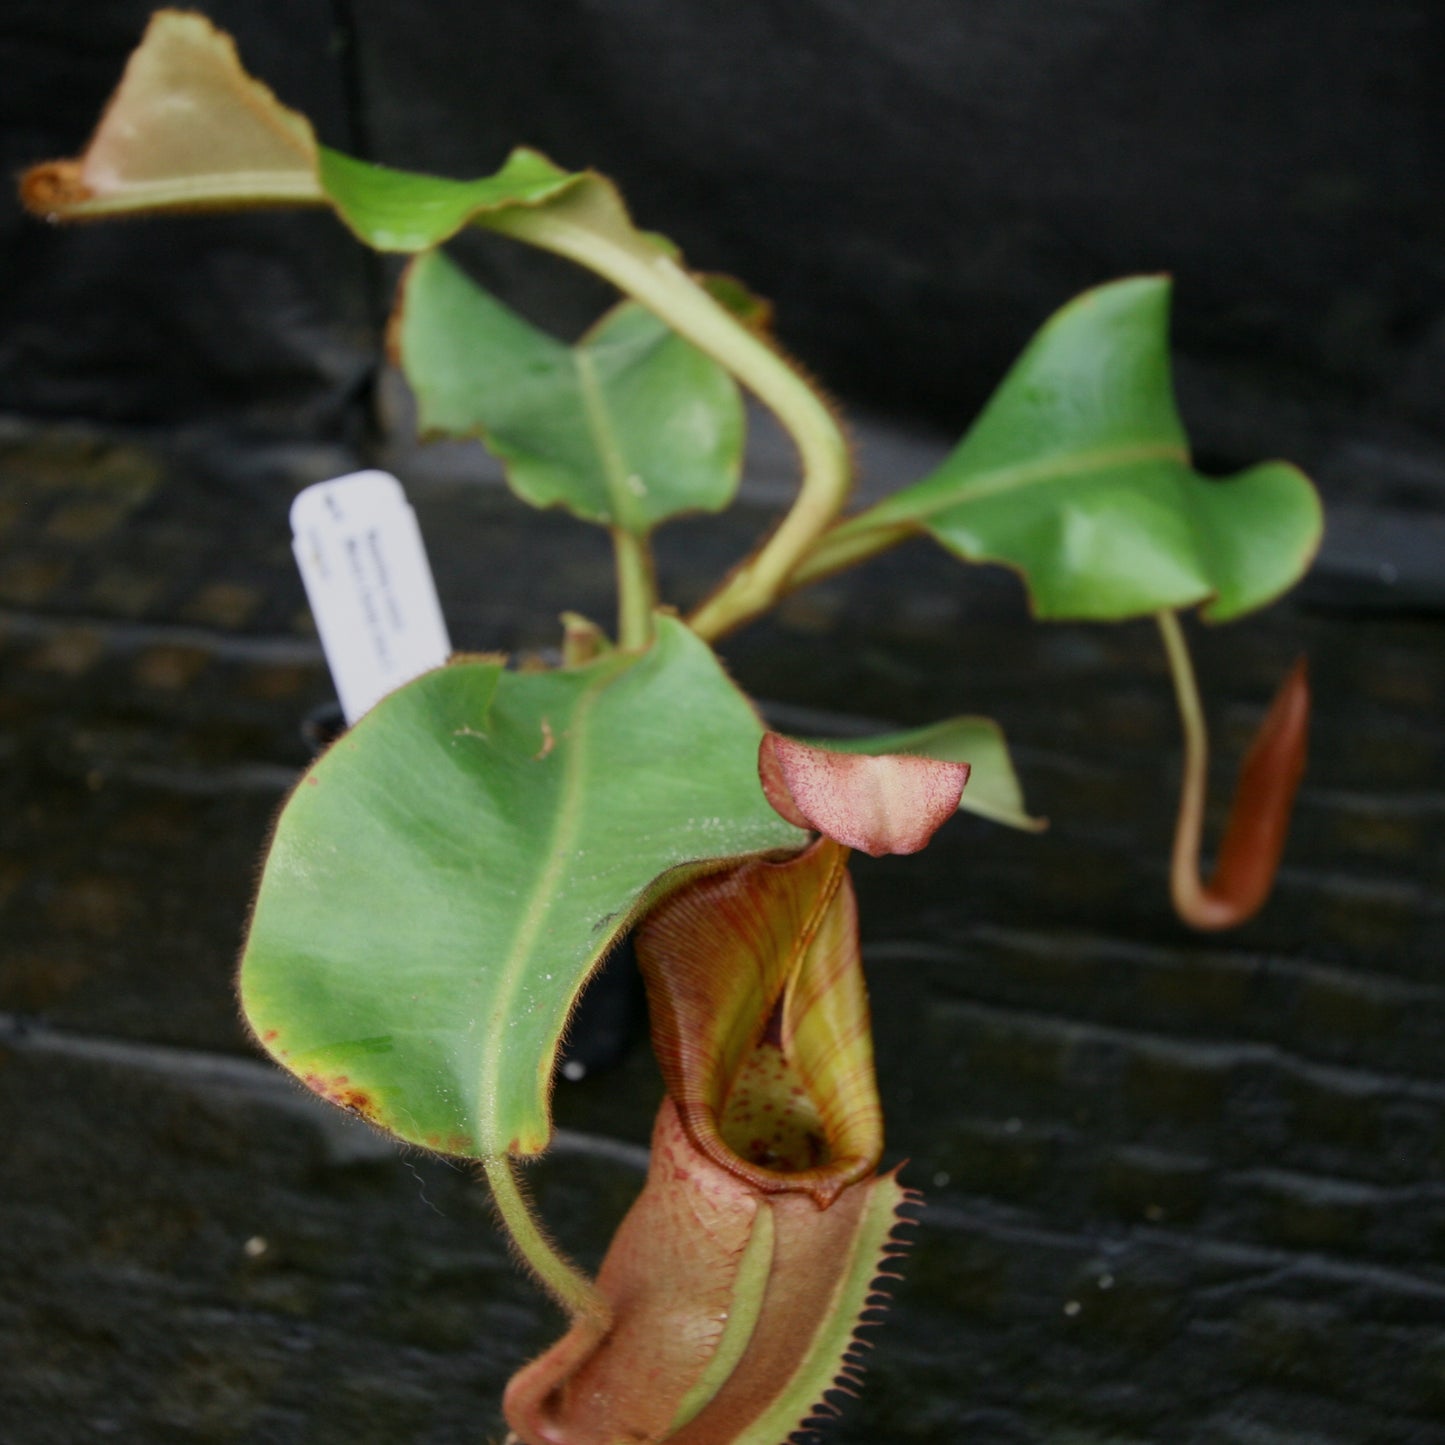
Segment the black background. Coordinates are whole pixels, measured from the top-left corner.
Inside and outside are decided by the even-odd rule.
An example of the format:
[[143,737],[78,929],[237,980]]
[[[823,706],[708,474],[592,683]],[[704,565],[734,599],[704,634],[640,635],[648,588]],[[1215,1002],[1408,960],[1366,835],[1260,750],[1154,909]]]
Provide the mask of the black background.
[[[846,401],[957,433],[1041,319],[1079,289],[1136,270],[1174,273],[1180,385],[1202,458],[1224,465],[1282,453],[1317,471],[1338,496],[1431,490],[1407,472],[1437,467],[1445,437],[1439,380],[1445,360],[1445,8],[1429,3],[1202,3],[1198,0],[967,0],[627,3],[334,0],[226,0],[207,12],[237,36],[245,63],[314,120],[323,141],[383,162],[462,177],[488,173],[517,142],[538,146],[566,166],[595,165],[618,179],[642,223],[675,236],[694,265],[736,273],[776,302],[782,342]],[[216,419],[308,435],[345,436],[362,421],[390,275],[322,214],[141,222],[57,234],[22,217],[8,197],[0,214],[0,412],[138,423]],[[146,18],[145,3],[10,3],[0,19],[0,144],[7,169],[79,150]],[[499,244],[472,257],[493,284],[536,318],[564,331],[583,325],[599,296],[583,281]]]
[[[1012,577],[915,544],[796,597],[725,646],[727,665],[788,731],[990,712],[1004,724],[1043,836],[958,820],[920,857],[855,865],[890,1147],[931,1202],[866,1390],[835,1439],[976,1445],[1441,1445],[1445,1412],[1445,728],[1445,7],[1433,0],[731,0],[220,0],[206,7],[254,72],[313,119],[324,142],[378,161],[462,177],[488,173],[517,142],[614,176],[642,225],[673,235],[696,267],[734,272],[776,303],[779,339],[859,415],[865,486],[880,490],[959,433],[1040,321],[1082,288],[1137,270],[1176,275],[1176,382],[1205,469],[1288,456],[1319,480],[1330,522],[1321,563],[1293,598],[1230,629],[1192,628],[1218,749],[1207,835],[1218,838],[1233,766],[1291,658],[1308,649],[1317,689],[1310,764],[1275,899],[1237,934],[1194,937],[1169,912],[1165,879],[1179,732],[1153,627],[1034,626]],[[502,1382],[558,1325],[491,1231],[481,1187],[448,1161],[400,1154],[255,1059],[233,1008],[233,965],[269,824],[308,753],[297,725],[330,691],[289,550],[285,510],[299,485],[379,461],[396,467],[417,507],[456,644],[519,651],[555,644],[561,607],[610,619],[609,555],[596,530],[517,506],[473,447],[413,450],[378,347],[395,272],[322,212],[174,218],[56,230],[23,215],[7,190],[0,219],[0,1439],[34,1445],[116,1438],[152,1445],[440,1445],[499,1438]],[[8,0],[0,9],[0,159],[7,171],[80,150],[148,14],[132,0]],[[633,1194],[659,1085],[639,1046],[613,1072],[558,1093],[564,1147],[532,1176],[547,1221],[590,1264]],[[690,601],[773,519],[785,470],[776,447],[732,514],[664,529],[657,546],[664,595]],[[525,313],[563,334],[580,329],[607,298],[588,278],[493,238],[469,238],[466,261]]]

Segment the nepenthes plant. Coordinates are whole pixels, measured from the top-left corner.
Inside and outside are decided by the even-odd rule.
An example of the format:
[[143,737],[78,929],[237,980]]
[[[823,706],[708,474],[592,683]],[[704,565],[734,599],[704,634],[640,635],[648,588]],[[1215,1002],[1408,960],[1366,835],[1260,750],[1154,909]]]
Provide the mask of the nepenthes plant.
[[[829,744],[770,733],[711,647],[800,588],[924,535],[962,560],[1014,569],[1040,621],[1157,618],[1184,725],[1186,761],[1170,879],[1177,912],[1200,929],[1234,926],[1262,906],[1272,885],[1304,761],[1309,694],[1302,665],[1286,678],[1245,761],[1213,874],[1200,873],[1208,743],[1180,612],[1226,624],[1272,601],[1298,581],[1318,545],[1322,515],[1308,479],[1279,461],[1215,480],[1195,470],[1169,382],[1167,279],[1132,276],[1081,295],[1044,324],[952,453],[931,474],[849,514],[852,460],[834,406],[770,339],[768,308],[734,280],[691,272],[670,241],[637,228],[611,182],[518,148],[495,174],[468,183],[391,170],[320,146],[308,122],[243,70],[232,41],[199,16],[166,10],[155,17],[82,157],[35,167],[22,183],[26,205],[53,220],[267,205],[328,207],[367,246],[410,255],[387,338],[429,435],[482,438],[523,503],[563,509],[611,534],[620,599],[614,632],[569,613],[556,665],[519,667],[493,654],[462,655],[385,696],[306,771],[277,819],[240,965],[241,1007],[261,1047],[310,1089],[411,1145],[478,1162],[520,1256],[568,1313],[567,1333],[512,1380],[503,1407],[514,1439],[534,1445],[781,1443],[858,1376],[857,1344],[915,1196],[880,1166],[884,1144],[848,854],[913,853],[962,806],[1007,825],[1032,829],[1000,730],[972,716],[885,738]],[[593,1280],[565,1258],[534,1215],[516,1166],[548,1147],[553,1074],[574,1005],[606,955],[630,932],[646,982],[652,1040],[665,1085],[647,1182]],[[740,484],[745,390],[771,410],[796,445],[801,477],[792,509],[687,617],[658,597],[649,538],[669,518],[726,508]],[[572,345],[540,331],[476,284],[442,248],[470,226],[563,256],[614,285],[622,299]]]

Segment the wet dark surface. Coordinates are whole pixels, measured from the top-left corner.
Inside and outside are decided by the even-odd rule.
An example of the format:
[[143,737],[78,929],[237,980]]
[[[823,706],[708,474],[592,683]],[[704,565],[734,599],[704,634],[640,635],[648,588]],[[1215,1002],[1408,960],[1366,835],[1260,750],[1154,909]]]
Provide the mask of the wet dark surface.
[[[1178,755],[1171,697],[1152,628],[1033,627],[1008,577],[963,570],[923,544],[797,597],[724,649],[737,678],[800,732],[828,714],[908,725],[967,710],[998,716],[1013,742],[1031,807],[1054,821],[1039,838],[960,818],[919,857],[856,864],[892,1158],[930,1200],[908,1271],[837,1440],[1306,1445],[1445,1441],[1445,769],[1445,634],[1419,546],[1396,561],[1426,587],[1406,611],[1364,571],[1343,591],[1340,548],[1306,597],[1225,631],[1194,634],[1221,755],[1230,768],[1296,651],[1310,652],[1318,706],[1310,765],[1277,897],[1261,918],[1230,936],[1190,936],[1169,913],[1164,878]],[[450,1442],[499,1440],[502,1382],[560,1323],[508,1262],[479,1186],[451,1164],[403,1152],[303,1095],[250,1052],[233,1010],[231,975],[266,829],[307,750],[299,723],[330,691],[290,556],[284,515],[296,487],[356,463],[343,449],[226,447],[214,437],[124,438],[13,427],[0,444],[0,1428],[5,1445],[74,1445],[75,1441]],[[563,606],[609,617],[606,541],[436,467],[409,478],[457,646],[522,650],[554,645]],[[558,1095],[563,1144],[534,1174],[543,1210],[567,1245],[594,1262],[635,1189],[659,1086],[643,1047]],[[747,506],[729,521],[682,524],[662,536],[664,591],[685,602],[734,559],[763,514]]]

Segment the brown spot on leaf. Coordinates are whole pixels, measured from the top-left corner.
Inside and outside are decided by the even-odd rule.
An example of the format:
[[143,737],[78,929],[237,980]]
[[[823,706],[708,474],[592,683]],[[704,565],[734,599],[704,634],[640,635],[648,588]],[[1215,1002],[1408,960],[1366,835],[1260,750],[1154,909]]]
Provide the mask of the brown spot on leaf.
[[21,184],[22,203],[31,213],[53,222],[59,214],[91,198],[91,191],[81,178],[81,166],[73,160],[53,162],[34,167],[23,176]]
[[350,1084],[348,1076],[344,1075],[327,1078],[311,1072],[301,1077],[304,1084],[323,1099],[371,1121],[375,1118],[378,1106],[374,1096],[367,1090]]

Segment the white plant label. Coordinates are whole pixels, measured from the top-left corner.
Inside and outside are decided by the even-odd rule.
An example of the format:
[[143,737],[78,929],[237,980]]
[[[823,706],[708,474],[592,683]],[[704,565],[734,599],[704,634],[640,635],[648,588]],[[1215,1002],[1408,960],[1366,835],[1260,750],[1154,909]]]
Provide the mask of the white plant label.
[[291,507],[292,546],[336,689],[348,726],[390,691],[448,660],[451,647],[416,517],[397,478],[378,470],[367,470],[312,485],[297,495]]

